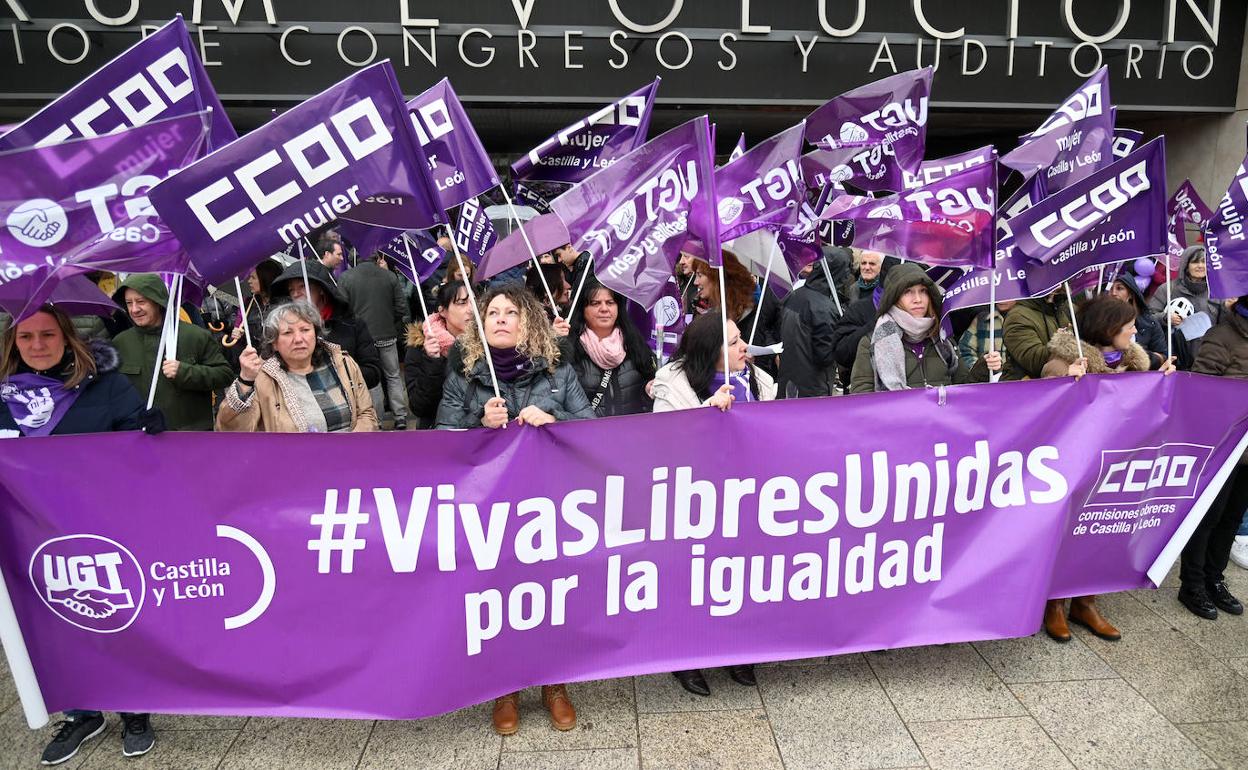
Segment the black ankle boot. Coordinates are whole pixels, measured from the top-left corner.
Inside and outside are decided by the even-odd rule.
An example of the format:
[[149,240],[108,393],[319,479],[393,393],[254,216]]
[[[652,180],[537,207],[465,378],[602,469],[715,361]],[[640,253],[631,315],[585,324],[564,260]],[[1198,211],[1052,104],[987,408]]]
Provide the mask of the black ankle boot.
[[736,665],[728,666],[727,670],[731,679],[737,683],[744,686],[756,686],[756,681],[754,672],[754,668],[752,664]]
[[678,681],[683,689],[692,694],[704,697],[708,697],[711,692],[709,686],[700,670],[695,669],[671,672]]

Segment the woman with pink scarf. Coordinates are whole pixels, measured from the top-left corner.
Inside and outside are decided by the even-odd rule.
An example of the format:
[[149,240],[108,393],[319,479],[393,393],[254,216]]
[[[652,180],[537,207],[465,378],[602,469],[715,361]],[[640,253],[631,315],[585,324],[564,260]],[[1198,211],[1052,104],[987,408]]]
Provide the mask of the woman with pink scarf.
[[596,416],[603,417],[649,412],[653,406],[648,390],[657,369],[654,355],[624,309],[624,298],[590,277],[570,318],[570,360]]
[[407,350],[404,363],[404,376],[408,395],[409,407],[420,428],[432,428],[442,396],[448,361],[453,355],[458,362],[459,356],[454,346],[461,334],[473,323],[471,305],[465,284],[461,281],[454,281],[440,286],[436,301],[437,311],[429,315],[422,323],[409,325],[407,333]]

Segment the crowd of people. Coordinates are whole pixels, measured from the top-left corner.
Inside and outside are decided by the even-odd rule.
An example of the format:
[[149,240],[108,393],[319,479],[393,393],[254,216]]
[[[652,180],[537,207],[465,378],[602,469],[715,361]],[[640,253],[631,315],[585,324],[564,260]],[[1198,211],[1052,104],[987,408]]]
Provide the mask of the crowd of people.
[[[285,264],[267,259],[248,274],[244,298],[214,289],[201,306],[172,307],[165,279],[151,274],[93,276],[120,308],[108,319],[73,318],[52,304],[4,330],[0,342],[0,437],[26,437],[119,431],[356,432],[415,429],[486,429],[708,407],[728,411],[739,403],[1050,377],[1186,370],[1209,375],[1248,379],[1248,298],[1209,298],[1203,247],[1190,247],[1172,284],[1147,296],[1129,273],[1070,299],[1064,292],[943,316],[941,289],[922,267],[869,251],[829,247],[784,297],[761,282],[728,250],[721,268],[684,254],[672,277],[689,320],[670,359],[657,355],[651,329],[640,326],[625,297],[598,282],[584,256],[568,245],[484,283],[453,257],[423,285],[413,285],[379,254],[348,261],[349,247],[330,229],[316,242],[316,258]],[[1229,560],[1248,569],[1248,469],[1239,464],[1182,554],[1180,602],[1203,618],[1244,611],[1223,579]],[[1042,627],[1057,642],[1070,640],[1069,622],[1080,623],[1105,640],[1121,635],[1088,596],[1047,602]],[[45,765],[64,761],[104,728],[100,712],[71,711],[42,756]],[[122,751],[132,756],[149,750],[156,739],[146,714],[125,714]],[[553,726],[564,731],[576,726],[576,712],[566,686],[542,688]],[[514,693],[495,702],[492,724],[503,735],[519,729],[519,704]],[[168,313],[177,313],[175,355],[167,361],[157,355]],[[711,692],[701,671],[673,672],[686,691],[705,696]],[[1202,312],[1209,327],[1191,338],[1177,328]],[[740,664],[728,672],[740,686],[754,685],[753,667]]]

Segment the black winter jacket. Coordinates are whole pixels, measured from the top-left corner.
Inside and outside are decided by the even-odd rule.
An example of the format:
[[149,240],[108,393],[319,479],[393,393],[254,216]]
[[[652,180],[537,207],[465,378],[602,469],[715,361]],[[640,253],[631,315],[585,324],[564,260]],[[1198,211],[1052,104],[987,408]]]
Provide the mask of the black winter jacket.
[[[543,359],[535,359],[530,362],[530,368],[512,382],[499,381],[501,394],[507,404],[509,419],[514,420],[525,407],[533,405],[553,416],[558,421],[591,418],[595,416],[571,366],[560,363],[552,374]],[[462,365],[453,369],[448,366],[441,403],[437,413],[436,427],[440,429],[469,428],[482,427],[481,420],[486,402],[495,396],[486,362],[479,359],[467,377],[463,373]]]
[[[646,377],[634,362],[626,357],[624,361],[614,369],[605,389],[594,411],[595,416],[606,417],[650,412],[654,402],[645,394],[645,385],[653,376]],[[584,357],[576,360],[573,367],[583,392],[591,405],[602,384],[605,373],[592,359]]]
[[835,354],[835,326],[841,317],[831,296],[832,290],[822,269],[817,266],[804,285],[793,291],[783,302],[780,336],[784,346],[779,365],[778,393],[787,398],[789,383],[795,387],[797,397],[815,397],[833,395],[837,378],[837,362]]
[[[364,324],[353,316],[347,299],[335,284],[329,271],[318,260],[307,260],[308,281],[318,284],[330,299],[333,309],[331,316],[324,324],[324,339],[337,345],[356,362],[360,368],[367,386],[371,389],[381,383],[382,373],[380,357],[373,338]],[[290,300],[289,288],[292,281],[303,281],[300,262],[292,262],[271,286],[272,305]]]
[[[144,406],[127,377],[119,372],[120,356],[109,344],[99,341],[91,341],[90,346],[98,371],[79,385],[80,394],[50,435],[66,435],[139,430],[138,417]],[[18,427],[6,405],[0,403],[0,431],[17,431]]]
[[448,367],[463,371],[459,345],[453,346],[445,357],[430,357],[423,348],[424,338],[423,329],[414,324],[408,328],[406,353],[404,361],[404,378],[407,391],[409,411],[416,419],[420,428],[434,428],[439,405],[442,399],[444,384]]

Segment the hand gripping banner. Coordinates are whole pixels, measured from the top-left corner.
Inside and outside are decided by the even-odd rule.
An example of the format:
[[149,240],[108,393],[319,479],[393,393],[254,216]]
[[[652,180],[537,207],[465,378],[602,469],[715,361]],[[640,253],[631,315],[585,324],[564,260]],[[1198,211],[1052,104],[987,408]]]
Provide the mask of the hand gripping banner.
[[[1146,587],[1161,581],[1248,442],[1248,382],[1186,374],[1138,373],[737,405],[728,413],[704,409],[489,431],[324,435],[138,433],[11,440],[0,454],[0,564],[47,709],[415,719],[456,709],[531,685],[1033,634],[1047,599]],[[207,471],[224,455],[253,471],[235,484]],[[335,444],[332,469],[279,459],[320,456]],[[134,505],[135,499],[176,501],[176,516],[164,505]],[[700,437],[698,441],[655,441],[661,435]]]

